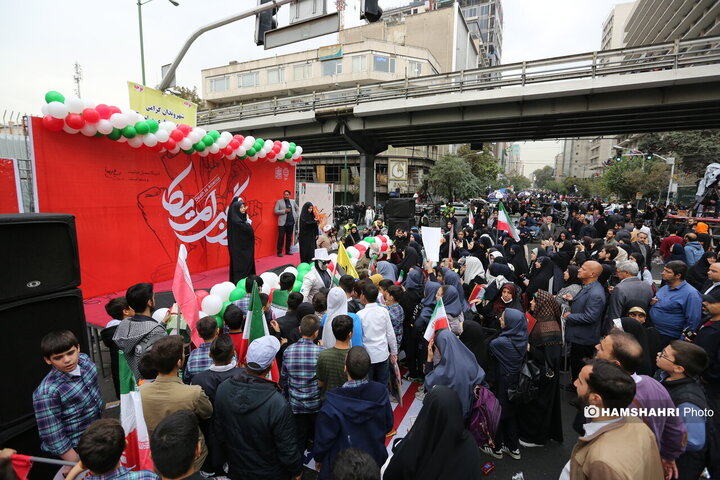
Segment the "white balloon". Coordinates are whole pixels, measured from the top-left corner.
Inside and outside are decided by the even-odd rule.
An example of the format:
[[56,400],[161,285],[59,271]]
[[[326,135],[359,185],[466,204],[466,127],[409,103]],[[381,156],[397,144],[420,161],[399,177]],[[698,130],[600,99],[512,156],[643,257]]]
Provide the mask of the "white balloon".
[[84,104],[82,100],[75,96],[69,96],[65,98],[65,103],[70,113],[81,113],[84,108]]
[[202,137],[199,132],[197,132],[194,130],[188,134],[186,138],[190,139],[191,143],[194,144],[198,142]]
[[64,119],[68,114],[68,107],[63,103],[56,101],[54,101],[47,104],[47,110],[49,114],[55,118]]
[[230,141],[225,138],[221,137],[214,143],[221,149],[224,149],[228,144],[229,142]]
[[193,144],[191,140],[187,137],[184,137],[177,145],[183,150],[187,150],[191,148]]
[[337,257],[338,257],[337,253],[331,253],[333,254],[329,254],[329,256],[332,262],[337,265]]
[[237,156],[235,152],[230,153],[232,154],[226,155],[226,156],[229,160],[233,160],[237,158]]
[[96,126],[92,124],[87,124],[80,130],[82,134],[89,137],[94,136],[97,132],[98,131]]
[[277,161],[277,157],[273,157],[271,158],[266,156],[267,160],[271,163],[275,163]]
[[220,148],[216,143],[214,143],[209,147],[206,149],[210,151],[210,153],[215,154],[219,152]]
[[208,316],[212,316],[210,315],[209,315],[203,311],[200,311],[199,314],[198,319],[203,318]]
[[[248,144],[251,146],[255,143],[256,139],[252,136],[248,136],[244,138],[243,145]],[[247,146],[246,149],[249,149]]]
[[86,99],[83,99],[84,108],[95,108],[97,104],[94,101]]
[[267,154],[267,151],[263,148],[257,152],[257,156],[260,158],[265,158]]
[[134,148],[138,148],[143,145],[144,141],[144,136],[139,135],[132,138],[128,139],[127,143],[132,147]]
[[209,155],[209,151],[207,149],[199,152],[197,152],[199,156],[203,157],[207,157]]
[[121,113],[113,113],[109,120],[112,126],[112,127],[116,128],[121,129],[128,125],[126,116]]
[[223,300],[218,296],[213,294],[209,294],[203,298],[201,305],[201,310],[208,315],[214,315],[218,314],[221,310],[223,305]]
[[49,115],[48,104],[43,104],[41,107],[41,113],[45,116]]
[[301,146],[297,146],[296,148],[296,152],[295,152],[298,156],[298,157],[302,155],[303,149]]
[[113,131],[113,127],[110,121],[106,119],[100,119],[96,125],[97,129],[97,131],[105,135],[109,134]]
[[268,139],[267,141],[266,139],[263,147],[266,151],[270,151],[273,147],[274,146],[273,141]]
[[348,254],[351,258],[357,258],[359,257],[359,253],[358,249],[353,246],[351,246],[346,249],[346,250]]
[[146,117],[139,113],[136,113],[136,119],[135,123],[142,121],[146,121],[147,120]]
[[[260,278],[262,278],[264,283],[263,286],[263,290],[267,285],[271,289],[278,288],[279,284],[279,279],[278,275],[270,271],[267,271],[260,275]],[[265,292],[268,293],[270,292]]]
[[296,152],[293,154],[292,159],[293,160],[297,160],[300,156],[300,155],[297,151],[296,149]]
[[285,141],[282,141],[281,144],[281,148],[287,150],[289,150],[289,142]]
[[220,133],[220,138],[224,139],[225,140],[229,143],[232,139],[233,137],[231,133],[227,131],[224,131]]
[[236,150],[238,156],[243,156],[247,153],[247,149],[245,147],[241,146]]
[[168,138],[169,140],[169,135],[170,135],[168,131],[163,129],[158,129],[156,133],[154,134],[157,138],[158,142],[163,143],[167,142]]
[[158,144],[158,140],[155,134],[149,133],[144,136],[143,142],[146,146],[150,147],[154,147]]
[[210,291],[210,294],[218,296],[223,302],[229,301],[229,297],[231,292],[237,287],[230,282],[223,282],[213,286]]
[[199,127],[194,127],[196,128],[193,128],[192,132],[194,132],[199,135],[199,138],[203,138],[206,134],[207,133],[203,128]]
[[64,125],[63,130],[67,133],[74,134],[76,134],[80,131],[67,126],[69,125]]
[[253,162],[256,162],[258,160],[258,156],[257,155],[253,155],[255,156],[248,157],[248,161],[249,160]]
[[366,249],[370,247],[370,243],[366,241],[363,240],[363,241],[358,242],[358,244],[364,246]]
[[173,131],[176,127],[176,123],[169,121],[164,121],[159,123],[159,130],[164,130],[168,132],[169,133]]
[[122,136],[118,138],[117,142],[120,143],[126,143],[128,139],[125,137]]
[[179,145],[176,145],[175,148],[174,148],[168,151],[172,154],[176,154],[179,153],[181,149]]
[[288,266],[282,273],[289,273],[293,274],[296,278],[297,279],[298,272],[296,268],[292,266]]
[[159,308],[152,314],[152,318],[158,322],[159,323],[163,321],[166,315],[169,310],[169,308]]
[[350,262],[353,267],[355,267],[358,261],[358,258],[356,257],[354,257],[350,259]]

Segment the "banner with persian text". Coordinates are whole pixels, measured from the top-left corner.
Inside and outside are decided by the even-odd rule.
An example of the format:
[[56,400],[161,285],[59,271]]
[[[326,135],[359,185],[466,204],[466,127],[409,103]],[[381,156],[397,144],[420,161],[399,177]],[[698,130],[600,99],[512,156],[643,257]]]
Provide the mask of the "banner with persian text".
[[173,277],[180,244],[184,243],[188,251],[188,267],[192,274],[228,266],[226,210],[235,194],[242,196],[249,205],[249,215],[253,222],[256,258],[274,255],[278,224],[272,210],[286,188],[294,193],[295,167],[286,163],[254,162],[238,160],[214,160],[209,157],[192,158],[185,154],[159,153],[147,148],[133,149],[128,145],[100,138],[49,131],[43,128],[39,118],[33,118],[32,127],[39,211],[75,214],[79,246],[83,293],[86,298],[122,290],[135,283],[164,281]]
[[0,158],[0,214],[15,214],[23,212],[23,207],[19,173],[17,162],[15,159],[8,159]]
[[148,118],[153,118],[159,122],[164,121],[171,121],[175,123],[183,123],[192,126],[196,126],[196,121],[197,105],[184,99],[171,94],[166,94],[161,91],[133,82],[128,82],[129,102],[131,108],[141,114]]

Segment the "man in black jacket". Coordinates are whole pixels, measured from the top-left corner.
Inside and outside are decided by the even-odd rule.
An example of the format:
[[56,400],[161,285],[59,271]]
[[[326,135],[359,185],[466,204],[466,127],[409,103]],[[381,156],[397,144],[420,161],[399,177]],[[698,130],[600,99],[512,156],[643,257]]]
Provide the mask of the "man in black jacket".
[[215,401],[215,430],[223,459],[228,463],[230,478],[250,478],[260,480],[282,480],[291,479],[300,480],[302,472],[302,459],[298,448],[296,425],[289,405],[280,392],[277,384],[266,378],[281,344],[275,337],[268,335],[253,341],[248,348],[246,359],[247,368],[238,372],[219,386]]

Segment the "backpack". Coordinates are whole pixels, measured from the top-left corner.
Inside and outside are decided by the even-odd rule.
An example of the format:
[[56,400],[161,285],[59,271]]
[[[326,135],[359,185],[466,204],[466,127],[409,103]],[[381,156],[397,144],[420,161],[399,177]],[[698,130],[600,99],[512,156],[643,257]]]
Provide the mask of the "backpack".
[[480,447],[487,445],[496,448],[494,440],[497,433],[501,416],[501,405],[493,393],[487,388],[481,385],[476,385],[474,394],[475,401],[472,407],[468,424],[468,429]]

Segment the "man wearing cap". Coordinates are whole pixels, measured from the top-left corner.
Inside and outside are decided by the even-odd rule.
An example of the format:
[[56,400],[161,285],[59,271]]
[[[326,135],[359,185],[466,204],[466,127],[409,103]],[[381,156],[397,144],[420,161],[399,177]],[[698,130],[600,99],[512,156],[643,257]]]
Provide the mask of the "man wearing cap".
[[266,378],[281,344],[275,337],[268,335],[255,340],[249,345],[246,357],[246,367],[218,387],[215,403],[215,422],[219,445],[223,445],[221,455],[228,465],[230,478],[273,479],[300,479],[302,472],[301,454],[298,449],[296,424],[289,405],[280,392],[277,384]]
[[332,279],[328,270],[328,266],[331,260],[328,253],[327,249],[323,248],[317,248],[312,259],[314,264],[310,271],[308,271],[303,280],[301,290],[305,302],[312,302],[313,297],[318,293],[321,288],[332,288]]
[[285,253],[289,255],[295,221],[298,217],[298,208],[295,202],[290,199],[292,193],[288,190],[283,191],[283,198],[278,200],[275,205],[274,212],[278,217],[278,229],[277,256],[283,256],[283,237]]

